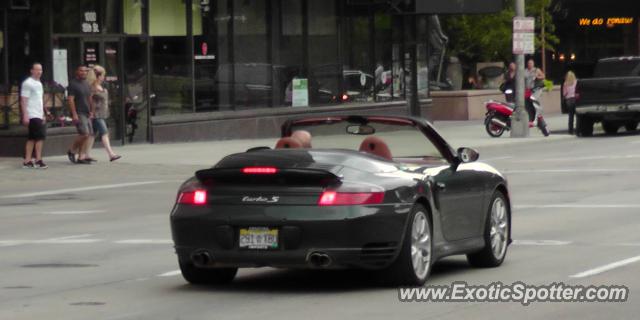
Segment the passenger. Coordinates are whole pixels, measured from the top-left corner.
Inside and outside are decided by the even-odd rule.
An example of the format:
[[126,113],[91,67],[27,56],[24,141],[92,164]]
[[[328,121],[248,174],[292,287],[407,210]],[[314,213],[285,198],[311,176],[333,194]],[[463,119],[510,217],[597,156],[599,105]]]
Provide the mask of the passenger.
[[292,133],[291,137],[297,140],[301,143],[303,148],[311,148],[311,141],[312,137],[310,133],[308,131],[304,130],[297,130]]

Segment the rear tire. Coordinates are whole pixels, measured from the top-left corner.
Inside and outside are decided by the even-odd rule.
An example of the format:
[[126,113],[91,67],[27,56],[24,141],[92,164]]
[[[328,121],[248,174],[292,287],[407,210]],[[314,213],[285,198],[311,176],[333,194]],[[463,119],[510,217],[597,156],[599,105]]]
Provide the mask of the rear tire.
[[593,129],[594,121],[589,117],[585,115],[576,115],[576,132],[577,136],[582,137],[588,137],[593,135]]
[[195,266],[190,262],[184,262],[180,261],[179,264],[184,279],[188,282],[195,285],[205,285],[226,284],[231,282],[236,276],[238,269],[236,268],[199,268]]
[[485,128],[487,133],[492,137],[497,138],[503,135],[505,128],[503,127],[498,126],[492,123],[492,119],[497,119],[506,123],[506,121],[500,117],[494,114],[492,115],[491,115],[485,119]]
[[612,135],[617,133],[620,127],[620,125],[616,123],[610,122],[602,122],[602,127],[606,134],[608,134]]
[[432,234],[431,221],[428,212],[424,206],[416,204],[412,210],[399,254],[396,260],[387,268],[383,270],[385,279],[389,284],[397,286],[423,286],[427,279],[433,264],[433,255]]
[[628,131],[635,131],[637,128],[639,123],[636,121],[630,121],[632,122],[627,122],[625,125],[625,129]]
[[484,233],[485,247],[480,251],[473,253],[467,255],[467,259],[470,264],[475,267],[488,268],[500,266],[506,257],[510,236],[510,224],[511,220],[508,203],[505,195],[501,191],[496,191],[492,198],[486,220]]

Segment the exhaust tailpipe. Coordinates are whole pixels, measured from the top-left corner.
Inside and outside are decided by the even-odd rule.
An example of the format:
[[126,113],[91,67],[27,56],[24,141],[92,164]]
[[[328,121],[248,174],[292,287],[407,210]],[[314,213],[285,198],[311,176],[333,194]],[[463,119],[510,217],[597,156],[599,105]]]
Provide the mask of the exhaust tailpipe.
[[195,266],[204,267],[212,264],[214,260],[213,257],[208,251],[204,250],[201,250],[194,252],[191,257],[191,259]]
[[314,252],[309,255],[308,260],[309,264],[313,267],[320,268],[325,268],[329,267],[332,263],[332,259],[328,254],[320,252]]
[[498,126],[502,128],[506,128],[507,127],[507,123],[501,120],[494,117],[494,118],[491,119],[491,123],[494,125]]

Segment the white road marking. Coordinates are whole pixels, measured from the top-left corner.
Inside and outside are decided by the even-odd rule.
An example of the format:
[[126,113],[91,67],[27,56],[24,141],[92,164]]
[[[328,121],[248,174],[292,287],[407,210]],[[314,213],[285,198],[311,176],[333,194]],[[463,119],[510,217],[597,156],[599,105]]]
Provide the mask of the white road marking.
[[511,159],[514,157],[510,156],[502,156],[504,157],[499,157],[483,159],[481,157],[479,161],[485,162],[488,161],[493,161],[502,160]]
[[572,243],[571,241],[551,240],[514,240],[513,243],[515,245],[519,245],[540,246],[556,246],[567,245]]
[[[529,163],[550,162],[558,162],[569,161],[567,162],[575,161],[580,162],[578,161],[595,160],[606,160],[625,159],[629,159],[640,158],[640,155],[633,154],[631,155],[617,155],[595,156],[590,156],[578,157],[580,156],[572,157],[550,158],[530,159],[514,160],[513,163]],[[635,143],[640,143],[640,141],[639,141]]]
[[[45,244],[49,245],[54,244],[54,245],[67,244],[86,244],[109,241],[109,240],[89,238],[93,234],[81,234],[77,235],[37,240],[0,240],[0,247],[4,247],[22,245]],[[173,241],[169,239],[126,239],[110,241],[108,242],[116,244],[139,245],[149,244],[152,245],[168,245],[173,244]]]
[[143,181],[141,182],[137,182],[117,184],[106,185],[102,185],[87,187],[78,188],[60,189],[49,191],[38,192],[8,195],[0,197],[5,199],[10,198],[23,198],[43,196],[62,194],[75,192],[79,192],[99,190],[119,188],[137,186],[147,185],[152,184],[157,184],[167,182],[165,181]]
[[114,243],[119,244],[173,244],[173,240],[163,239],[130,239],[126,240],[122,240],[114,241]]
[[630,169],[608,168],[585,168],[583,169],[570,168],[566,169],[541,169],[519,170],[505,170],[501,172],[508,174],[525,174],[554,173],[625,173],[640,172],[640,169]]
[[175,271],[171,271],[157,275],[157,277],[169,277],[181,275],[181,270],[173,270]]
[[514,205],[513,207],[516,209],[530,209],[534,208],[538,209],[551,208],[584,209],[619,209],[640,208],[640,204],[560,204],[538,205],[530,205],[526,204],[524,205]]
[[86,214],[103,213],[107,211],[105,210],[86,210],[82,211],[54,211],[46,212],[43,214],[60,215],[81,215]]
[[599,274],[618,268],[631,264],[635,263],[640,261],[640,256],[634,257],[615,262],[602,266],[595,268],[576,274],[569,276],[572,278],[583,278]]

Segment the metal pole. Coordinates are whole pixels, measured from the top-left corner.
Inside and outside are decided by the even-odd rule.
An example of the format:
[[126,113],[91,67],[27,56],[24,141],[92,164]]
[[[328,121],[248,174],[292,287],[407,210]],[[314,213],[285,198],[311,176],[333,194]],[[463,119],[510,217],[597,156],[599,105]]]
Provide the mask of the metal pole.
[[[516,77],[516,108],[512,120],[511,138],[522,137],[529,137],[529,132],[528,121],[529,123],[528,115],[525,108],[525,101],[524,96],[525,88],[524,71],[525,59],[524,54],[517,54],[516,59],[517,70]],[[516,16],[521,17],[525,17],[525,0],[515,0]]]
[[542,71],[547,74],[546,65],[546,56],[545,51],[546,53],[545,44],[545,8],[546,7],[542,6],[541,11],[541,53],[542,67]]
[[417,63],[418,57],[418,39],[417,20],[414,15],[414,17],[410,17],[410,21],[412,33],[412,38],[413,42],[410,46],[411,50],[410,74],[411,72],[410,87],[410,92],[409,103],[410,115],[413,116],[420,117],[421,113],[418,90],[418,67]]

